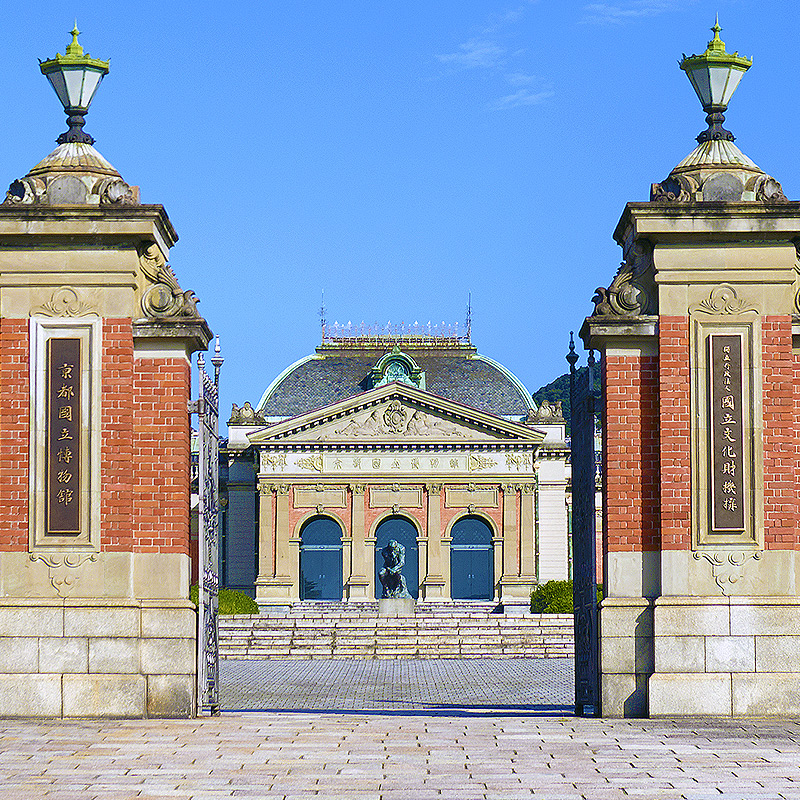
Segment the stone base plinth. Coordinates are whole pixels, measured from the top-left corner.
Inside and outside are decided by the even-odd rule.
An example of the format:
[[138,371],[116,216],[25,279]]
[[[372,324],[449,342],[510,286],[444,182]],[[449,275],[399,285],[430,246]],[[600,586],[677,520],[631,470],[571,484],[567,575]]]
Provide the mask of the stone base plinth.
[[648,681],[650,717],[685,715],[749,717],[772,716],[800,716],[800,597],[751,596],[747,597],[663,597],[656,600],[654,618],[654,672]]
[[644,597],[613,597],[603,599],[599,612],[601,713],[605,717],[646,717],[648,713],[647,681],[653,670],[653,601]]
[[407,598],[383,598],[378,600],[378,613],[380,617],[407,617],[414,616],[416,602],[414,598],[409,597]]
[[196,634],[197,619],[195,607],[189,600],[79,599],[0,599],[0,717],[93,717],[97,718],[190,717],[195,714]]

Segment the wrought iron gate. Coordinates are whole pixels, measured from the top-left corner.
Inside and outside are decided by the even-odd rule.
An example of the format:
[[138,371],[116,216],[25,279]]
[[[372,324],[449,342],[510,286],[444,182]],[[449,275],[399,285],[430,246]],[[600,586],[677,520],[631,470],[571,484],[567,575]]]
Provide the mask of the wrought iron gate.
[[595,495],[596,489],[595,420],[596,395],[594,389],[596,368],[593,351],[590,351],[587,369],[581,372],[576,371],[577,355],[571,333],[570,349],[567,359],[570,365],[572,509],[573,573],[575,659],[575,713],[580,716],[595,716],[600,714],[598,632],[596,565]]
[[198,614],[197,701],[199,713],[219,714],[218,594],[219,590],[219,497],[218,484],[219,476],[218,395],[219,373],[223,361],[217,337],[214,356],[210,359],[216,370],[213,381],[205,371],[205,361],[202,354],[198,357],[199,398],[192,409],[198,414],[199,434],[198,493],[199,499],[198,522]]

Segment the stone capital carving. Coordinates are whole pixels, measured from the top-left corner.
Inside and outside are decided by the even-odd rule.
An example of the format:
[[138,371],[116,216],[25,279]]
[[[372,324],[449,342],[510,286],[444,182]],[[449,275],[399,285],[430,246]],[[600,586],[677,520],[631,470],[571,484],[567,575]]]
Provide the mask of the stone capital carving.
[[284,496],[289,494],[290,486],[287,484],[276,484],[276,491],[278,495]]
[[263,496],[272,494],[275,489],[275,485],[271,483],[261,483],[259,486],[259,493]]
[[723,595],[727,596],[733,591],[736,583],[744,577],[745,567],[750,560],[758,561],[761,557],[760,551],[737,551],[721,552],[695,551],[692,556],[697,560],[704,559],[711,565],[712,577]]
[[710,292],[708,297],[690,308],[690,312],[701,313],[712,315],[729,315],[751,313],[759,313],[758,307],[748,301],[739,298],[735,289],[732,285],[723,283],[713,288]]
[[440,496],[443,488],[441,483],[430,483],[426,484],[427,493],[431,496]]
[[42,553],[36,552],[29,555],[31,562],[41,561],[47,566],[51,585],[60,597],[67,597],[80,577],[80,569],[85,563],[97,561],[97,553],[91,552]]
[[98,313],[94,307],[80,299],[78,292],[73,287],[63,286],[54,291],[49,300],[38,307],[31,310],[32,315],[39,315],[53,317],[79,317]]
[[365,484],[352,484],[351,489],[354,495],[364,495],[366,488]]

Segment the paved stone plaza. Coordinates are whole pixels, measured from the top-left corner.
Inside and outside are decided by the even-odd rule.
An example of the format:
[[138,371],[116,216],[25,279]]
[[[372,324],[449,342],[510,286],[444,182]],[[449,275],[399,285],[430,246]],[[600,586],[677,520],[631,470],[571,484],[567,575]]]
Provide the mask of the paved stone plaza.
[[289,710],[444,711],[467,707],[472,711],[501,712],[516,711],[570,714],[573,701],[574,659],[345,659],[226,660],[221,662],[222,708],[233,710]]
[[[249,696],[274,703],[283,696],[284,704],[362,702],[362,710],[226,712],[221,717],[192,720],[84,721],[0,721],[0,800],[47,798],[63,800],[215,800],[219,798],[350,800],[516,800],[520,798],[607,800],[634,798],[641,800],[800,800],[800,721],[671,721],[578,719],[547,708],[531,685],[512,688],[522,675],[537,675],[557,692],[549,700],[560,699],[569,680],[569,663],[525,665],[506,659],[507,676],[500,675],[497,661],[471,662],[334,662],[304,661],[252,664],[248,673],[236,662],[223,664],[228,696],[244,698],[241,681],[266,678],[277,686]],[[404,709],[386,685],[389,678],[410,696]],[[367,707],[367,699],[382,685],[385,691]],[[498,705],[487,704],[486,695],[498,691]],[[315,679],[327,681],[324,690],[310,688]]]

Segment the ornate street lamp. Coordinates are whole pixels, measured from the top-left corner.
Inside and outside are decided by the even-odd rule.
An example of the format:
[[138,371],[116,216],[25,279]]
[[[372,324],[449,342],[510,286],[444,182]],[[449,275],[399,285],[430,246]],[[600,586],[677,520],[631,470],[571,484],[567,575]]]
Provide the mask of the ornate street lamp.
[[720,28],[717,17],[715,24],[711,29],[715,35],[701,55],[684,56],[679,63],[681,69],[685,71],[700,100],[707,115],[708,128],[696,137],[699,143],[721,139],[734,142],[734,135],[722,127],[725,112],[732,96],[742,76],[752,64],[752,60],[738,55],[738,51],[731,54],[726,52],[724,43],[719,36]]
[[76,23],[71,33],[72,41],[66,48],[65,55],[57,54],[54,58],[40,62],[40,69],[50,82],[63,106],[68,118],[69,130],[61,134],[57,140],[60,145],[71,142],[93,144],[95,140],[83,130],[84,120],[95,93],[102,79],[109,72],[109,62],[89,57],[78,42],[79,31]]

